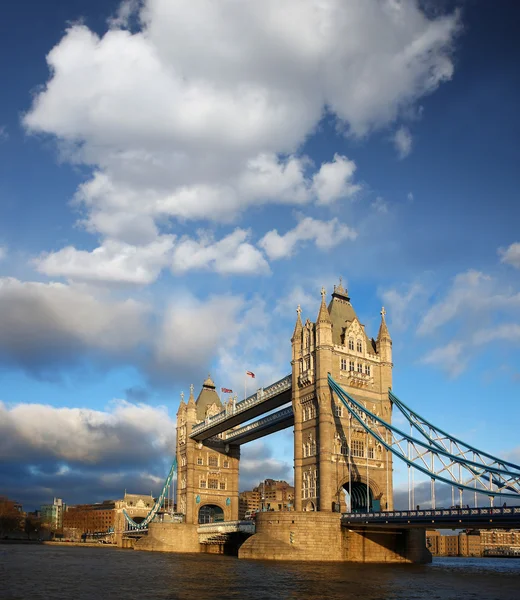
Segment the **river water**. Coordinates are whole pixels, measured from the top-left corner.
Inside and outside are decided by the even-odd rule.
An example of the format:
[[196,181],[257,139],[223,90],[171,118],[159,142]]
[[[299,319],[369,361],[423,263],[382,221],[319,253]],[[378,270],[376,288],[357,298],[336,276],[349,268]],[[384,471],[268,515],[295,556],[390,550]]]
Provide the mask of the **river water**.
[[369,565],[246,561],[224,556],[164,554],[121,550],[110,547],[73,547],[34,545],[0,545],[0,599],[5,600],[89,600],[93,599],[136,600],[275,599],[418,600],[520,600],[520,559],[487,559],[437,558],[431,565]]

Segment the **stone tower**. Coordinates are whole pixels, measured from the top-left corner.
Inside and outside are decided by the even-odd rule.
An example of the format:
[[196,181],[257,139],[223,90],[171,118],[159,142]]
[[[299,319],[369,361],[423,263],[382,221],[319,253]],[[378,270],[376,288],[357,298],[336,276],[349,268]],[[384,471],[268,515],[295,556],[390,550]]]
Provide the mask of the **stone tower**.
[[353,397],[384,420],[391,423],[391,406],[387,392],[392,384],[392,343],[386,323],[384,307],[381,313],[381,323],[377,339],[369,339],[353,308],[349,296],[341,283],[335,287],[330,304],[326,305],[324,288],[316,322],[301,321],[301,308],[297,308],[297,318],[292,340],[292,399],[294,414],[295,510],[358,510],[391,510],[393,506],[392,473],[392,455],[367,434],[358,422],[349,418],[348,411],[332,393],[328,384],[328,373]]
[[176,452],[178,469],[177,474],[177,511],[185,514],[185,521],[190,524],[218,520],[238,520],[238,488],[240,447],[228,445],[218,437],[198,443],[188,437],[193,425],[200,422],[224,409],[211,378],[207,376],[197,400],[193,396],[193,384],[190,388],[190,396],[186,404],[182,395],[177,417],[177,441]]

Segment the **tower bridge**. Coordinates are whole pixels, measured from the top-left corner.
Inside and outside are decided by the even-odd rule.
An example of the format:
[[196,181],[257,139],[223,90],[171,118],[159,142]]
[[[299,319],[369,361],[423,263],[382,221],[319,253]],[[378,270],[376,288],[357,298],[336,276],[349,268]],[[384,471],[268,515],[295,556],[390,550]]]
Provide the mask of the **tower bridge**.
[[[187,403],[182,395],[177,417],[176,458],[160,496],[147,518],[139,525],[127,519],[132,528],[149,530],[136,546],[175,551],[199,551],[241,532],[239,557],[273,559],[426,562],[430,557],[425,545],[425,528],[440,522],[460,527],[501,523],[506,527],[520,526],[520,510],[493,508],[494,498],[520,500],[520,467],[476,449],[438,428],[403,403],[392,391],[392,343],[383,307],[377,337],[369,337],[352,306],[348,292],[339,281],[327,306],[324,289],[316,321],[302,320],[299,306],[292,339],[291,374],[238,402],[232,397],[222,402],[210,377],[205,380],[197,399],[192,385]],[[294,511],[283,513],[258,513],[254,535],[250,526],[238,525],[238,488],[241,445],[288,427],[294,427]],[[406,464],[409,472],[418,471],[431,480],[431,511],[394,511],[392,471],[395,457]],[[464,490],[492,503],[488,506],[446,515],[435,508],[435,483],[449,484],[461,498]],[[175,470],[177,475],[177,509],[182,516],[183,523],[159,523],[153,520],[169,493]],[[410,434],[392,424],[393,410],[398,410],[410,425]]]

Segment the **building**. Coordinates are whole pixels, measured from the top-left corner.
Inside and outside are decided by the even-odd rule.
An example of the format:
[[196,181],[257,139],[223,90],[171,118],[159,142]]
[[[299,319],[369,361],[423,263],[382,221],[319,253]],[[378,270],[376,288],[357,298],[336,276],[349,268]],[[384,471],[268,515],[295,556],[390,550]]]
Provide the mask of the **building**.
[[481,546],[483,551],[492,551],[501,548],[508,548],[520,546],[520,530],[510,530],[490,529],[488,530],[480,530],[480,534]]
[[61,498],[54,498],[52,504],[45,504],[40,506],[40,514],[42,523],[50,527],[52,531],[60,531],[63,529],[64,519],[64,515],[67,509],[66,505]]
[[[392,342],[382,309],[379,331],[376,339],[368,337],[365,327],[360,321],[340,280],[327,307],[324,288],[320,308],[315,324],[308,319],[303,324],[299,306],[292,340],[292,399],[294,415],[294,464],[295,510],[300,511],[368,511],[393,510],[392,454],[368,434],[362,426],[349,418],[349,411],[331,393],[328,379],[329,373],[347,393],[381,419],[390,424],[392,409],[388,394],[392,384]],[[376,424],[382,436],[386,435],[386,429]]]
[[426,532],[427,547],[433,555],[444,556],[482,556],[490,553],[505,554],[511,553],[515,554],[517,547],[520,553],[520,530],[485,529],[481,530],[468,530],[452,535],[441,535],[439,531],[433,530]]
[[239,518],[244,518],[247,513],[266,510],[283,511],[294,510],[294,487],[282,480],[266,479],[251,491],[246,491],[239,494]]
[[182,395],[177,417],[177,446],[176,453],[178,470],[177,487],[177,510],[185,516],[185,523],[202,523],[223,520],[237,520],[239,513],[238,486],[240,447],[227,445],[218,437],[199,443],[189,437],[192,426],[222,411],[224,407],[216,391],[215,384],[208,375],[196,401],[193,392],[193,385],[190,386],[190,396],[186,404]]
[[65,537],[75,538],[77,539],[87,535],[106,532],[114,529],[115,519],[115,501],[108,500],[101,503],[76,505],[68,507],[63,518],[63,526]]

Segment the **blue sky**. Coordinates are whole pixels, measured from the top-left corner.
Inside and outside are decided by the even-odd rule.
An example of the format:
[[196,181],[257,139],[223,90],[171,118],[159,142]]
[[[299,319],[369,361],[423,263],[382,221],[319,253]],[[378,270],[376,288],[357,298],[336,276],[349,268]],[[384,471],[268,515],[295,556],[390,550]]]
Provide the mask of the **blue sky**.
[[[0,27],[0,68],[4,85],[0,100],[0,491],[32,506],[60,495],[68,502],[95,501],[133,491],[159,490],[173,452],[175,416],[180,392],[199,387],[209,370],[217,383],[243,394],[243,371],[253,370],[260,386],[290,372],[290,340],[297,304],[314,321],[323,284],[330,292],[341,274],[368,334],[376,336],[381,305],[385,305],[394,345],[394,393],[440,426],[487,450],[519,461],[520,255],[519,151],[517,3],[382,1],[378,3],[293,1],[253,3],[155,0],[116,2],[54,0],[51,9],[36,1],[10,5]],[[287,432],[244,448],[241,487],[246,488],[265,477],[292,478],[292,436]],[[404,473],[396,469],[396,486],[402,485]]]

